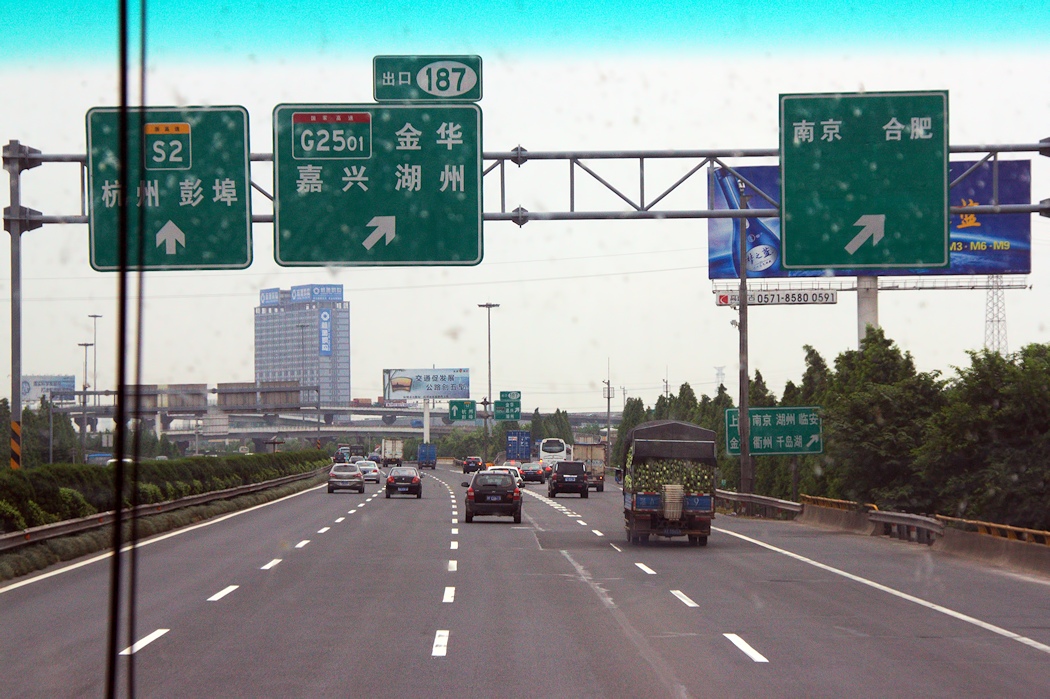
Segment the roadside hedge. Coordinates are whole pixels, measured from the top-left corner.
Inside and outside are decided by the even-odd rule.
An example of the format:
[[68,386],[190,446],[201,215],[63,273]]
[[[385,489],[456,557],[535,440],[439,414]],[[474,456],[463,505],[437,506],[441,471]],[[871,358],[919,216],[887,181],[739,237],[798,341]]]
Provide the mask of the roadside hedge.
[[[115,465],[53,464],[22,469],[0,471],[0,532],[7,532],[112,510],[116,505]],[[269,454],[231,455],[220,457],[195,457],[163,461],[144,461],[137,464],[125,464],[125,485],[122,491],[124,506],[130,506],[133,498],[133,481],[138,483],[137,500],[139,504],[148,504],[260,482],[311,470],[329,459],[323,451],[299,451]]]

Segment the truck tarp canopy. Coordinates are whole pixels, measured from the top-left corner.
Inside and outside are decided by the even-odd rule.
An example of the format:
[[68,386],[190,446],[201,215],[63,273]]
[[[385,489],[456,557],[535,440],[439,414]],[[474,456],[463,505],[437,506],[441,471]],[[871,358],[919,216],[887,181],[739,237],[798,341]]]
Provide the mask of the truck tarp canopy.
[[677,459],[698,460],[714,462],[716,457],[715,446],[715,432],[690,423],[672,420],[659,420],[639,424],[627,434],[627,448],[634,448],[634,458]]

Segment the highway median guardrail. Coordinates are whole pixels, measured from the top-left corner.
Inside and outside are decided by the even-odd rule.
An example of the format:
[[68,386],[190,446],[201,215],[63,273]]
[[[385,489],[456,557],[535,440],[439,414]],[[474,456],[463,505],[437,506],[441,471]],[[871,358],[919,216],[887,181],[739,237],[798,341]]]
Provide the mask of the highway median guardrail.
[[803,504],[769,497],[746,493],[740,493],[716,489],[716,503],[739,514],[744,514],[750,516],[756,515],[768,518],[780,518],[787,514],[789,519],[803,511]]
[[[330,466],[326,465],[319,468],[303,473],[289,475],[266,481],[215,491],[188,496],[165,502],[140,505],[135,509],[135,516],[140,517],[164,513],[183,508],[235,497],[314,477],[328,471]],[[113,524],[116,515],[113,511],[109,511],[71,520],[29,528],[0,535],[0,552],[62,536],[79,533]],[[124,521],[130,521],[132,516],[130,510],[124,510]]]
[[982,535],[1035,544],[1045,546],[1050,546],[1050,531],[1037,530],[966,519],[937,515],[936,519],[941,523],[967,531],[975,532]]
[[939,537],[943,535],[944,525],[937,519],[925,516],[905,513],[882,511],[868,511],[868,520],[876,525],[875,534],[880,534],[907,541],[913,541],[927,545],[931,544]]

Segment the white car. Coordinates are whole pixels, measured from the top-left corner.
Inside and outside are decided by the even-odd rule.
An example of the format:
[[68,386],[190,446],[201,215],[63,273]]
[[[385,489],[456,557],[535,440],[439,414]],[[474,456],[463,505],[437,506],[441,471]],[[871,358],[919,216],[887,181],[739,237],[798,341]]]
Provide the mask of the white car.
[[382,472],[379,466],[375,461],[365,460],[359,460],[356,464],[362,472],[364,476],[364,481],[371,481],[376,483],[380,483],[383,476]]
[[524,482],[521,474],[518,468],[513,466],[504,465],[500,466],[494,466],[490,467],[485,471],[502,472],[506,472],[511,474],[515,479],[516,486],[520,488]]

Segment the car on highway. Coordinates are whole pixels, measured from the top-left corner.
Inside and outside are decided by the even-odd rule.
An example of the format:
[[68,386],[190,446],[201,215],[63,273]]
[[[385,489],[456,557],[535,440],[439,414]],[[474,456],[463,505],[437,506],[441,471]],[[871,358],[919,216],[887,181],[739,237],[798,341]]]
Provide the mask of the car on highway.
[[379,466],[376,462],[368,460],[362,460],[356,463],[356,464],[362,472],[364,476],[364,480],[379,483],[381,482],[383,474]]
[[516,467],[502,465],[500,466],[491,466],[486,469],[488,471],[500,471],[509,473],[515,479],[515,484],[519,487],[523,486],[524,480],[520,472]]
[[392,467],[386,480],[385,493],[386,499],[394,495],[414,495],[419,499],[422,495],[422,485],[420,473],[415,467]]
[[521,464],[519,470],[523,481],[528,482],[534,481],[542,484],[546,481],[547,471],[541,463],[537,462],[526,462]]
[[548,482],[548,497],[554,498],[558,493],[571,492],[579,493],[581,498],[588,498],[589,492],[588,479],[586,465],[580,461],[558,461],[553,464],[551,473]]
[[465,474],[484,469],[484,463],[480,456],[467,456],[463,462],[463,473]]
[[329,472],[328,479],[328,493],[332,493],[338,489],[351,489],[356,490],[360,493],[364,493],[364,475],[357,464],[343,463],[335,463]]
[[382,463],[382,457],[378,452],[373,452],[368,455],[367,460],[372,461],[377,463]]
[[461,483],[467,489],[464,503],[465,521],[470,524],[475,516],[499,516],[512,517],[515,523],[521,523],[522,509],[521,492],[510,473],[504,470],[489,469],[476,472],[470,481]]

